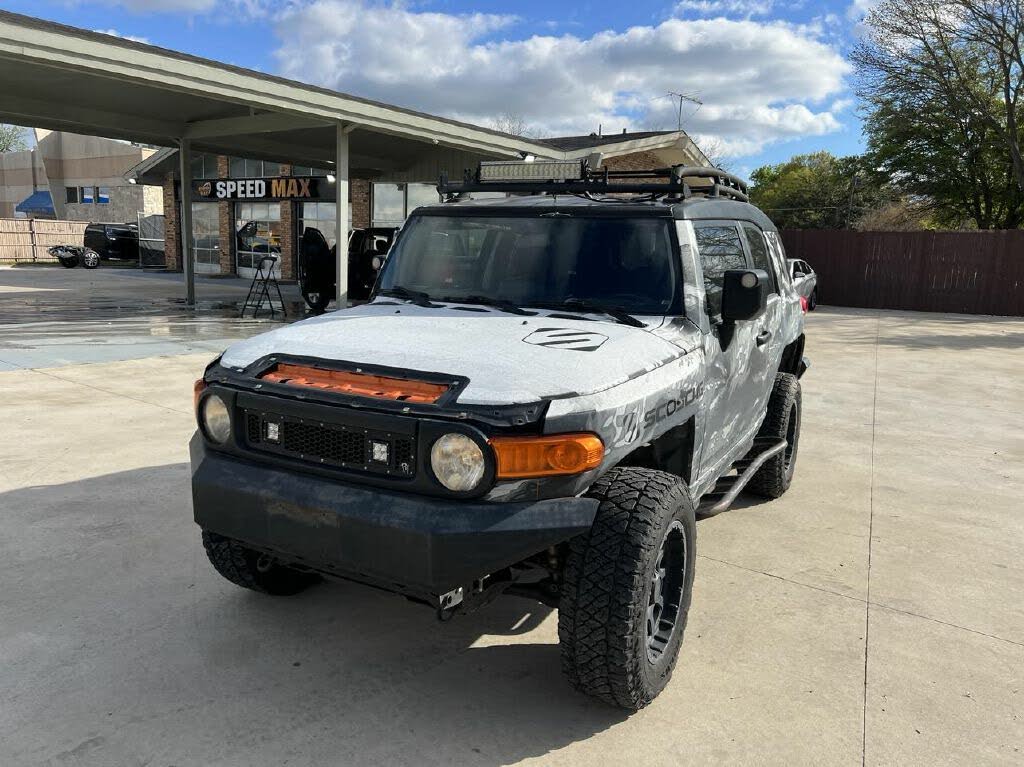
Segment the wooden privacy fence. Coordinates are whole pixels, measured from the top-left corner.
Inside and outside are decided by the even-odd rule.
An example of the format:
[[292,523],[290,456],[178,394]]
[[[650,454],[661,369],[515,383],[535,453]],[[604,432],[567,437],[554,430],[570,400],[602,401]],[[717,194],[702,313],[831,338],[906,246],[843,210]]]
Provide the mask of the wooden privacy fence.
[[0,219],[0,263],[45,262],[54,262],[58,260],[46,253],[49,247],[60,244],[82,245],[87,222],[37,219]]
[[788,257],[807,260],[818,274],[819,301],[825,305],[993,315],[1024,316],[1024,230],[953,232],[861,232],[841,230],[785,230],[781,233]]

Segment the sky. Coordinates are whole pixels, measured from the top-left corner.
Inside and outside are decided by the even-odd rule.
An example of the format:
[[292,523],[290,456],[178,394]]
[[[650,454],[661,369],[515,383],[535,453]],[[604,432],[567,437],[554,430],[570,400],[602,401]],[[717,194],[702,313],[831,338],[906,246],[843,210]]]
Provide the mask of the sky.
[[863,149],[851,67],[846,57],[855,40],[858,21],[870,0],[814,2],[807,0],[516,0],[277,0],[0,0],[0,8],[124,37],[411,108],[490,126],[506,112],[517,116],[537,137],[677,128],[680,100],[669,93],[683,94],[682,128],[742,176],[763,164],[781,162],[796,154],[824,149],[843,156]]

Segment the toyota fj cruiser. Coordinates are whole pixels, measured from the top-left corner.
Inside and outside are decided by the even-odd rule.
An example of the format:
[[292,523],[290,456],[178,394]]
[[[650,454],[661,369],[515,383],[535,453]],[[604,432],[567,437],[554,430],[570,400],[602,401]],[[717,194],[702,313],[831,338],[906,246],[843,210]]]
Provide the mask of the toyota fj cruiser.
[[[367,583],[431,605],[442,618],[477,608],[501,593],[525,595],[557,608],[563,670],[576,689],[630,710],[647,705],[668,683],[683,636],[695,573],[695,515],[724,511],[743,487],[773,499],[786,492],[793,476],[800,430],[803,317],[776,228],[747,198],[742,181],[718,169],[682,167],[648,171],[589,170],[585,162],[486,163],[458,184],[441,179],[442,203],[416,210],[398,236],[366,305],[306,320],[235,344],[210,365],[195,389],[199,429],[191,443],[194,513],[210,560],[220,575],[241,586],[272,594],[293,594],[326,575]],[[480,190],[508,193],[505,199],[471,199]]]

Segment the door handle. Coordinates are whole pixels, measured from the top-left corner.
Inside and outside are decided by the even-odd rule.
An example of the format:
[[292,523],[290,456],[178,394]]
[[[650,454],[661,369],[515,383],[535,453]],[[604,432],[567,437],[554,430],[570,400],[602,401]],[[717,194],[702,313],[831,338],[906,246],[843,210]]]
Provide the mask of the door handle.
[[764,330],[756,336],[756,345],[760,347],[767,343],[770,338],[772,334],[770,330]]

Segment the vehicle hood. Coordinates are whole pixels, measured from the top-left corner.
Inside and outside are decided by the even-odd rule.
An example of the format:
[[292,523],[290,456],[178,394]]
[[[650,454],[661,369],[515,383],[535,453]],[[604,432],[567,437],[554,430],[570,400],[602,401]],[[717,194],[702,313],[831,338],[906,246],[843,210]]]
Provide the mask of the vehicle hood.
[[461,376],[470,381],[457,400],[465,404],[523,404],[555,397],[580,396],[602,391],[661,367],[686,353],[685,349],[645,329],[603,321],[575,319],[540,311],[534,316],[518,316],[481,307],[423,306],[388,301],[369,304],[302,321],[231,345],[221,357],[222,365],[240,370],[269,355],[290,355],[389,367],[409,371]]

